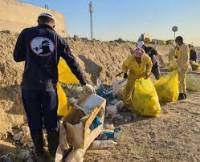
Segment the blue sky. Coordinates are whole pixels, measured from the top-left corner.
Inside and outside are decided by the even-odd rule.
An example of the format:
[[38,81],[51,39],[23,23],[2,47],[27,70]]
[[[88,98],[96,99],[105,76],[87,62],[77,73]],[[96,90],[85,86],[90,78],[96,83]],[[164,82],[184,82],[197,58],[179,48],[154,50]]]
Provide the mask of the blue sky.
[[[130,40],[137,40],[140,34],[144,32],[149,33],[153,38],[164,39],[169,39],[173,38],[173,34],[171,31],[171,27],[176,24],[179,28],[178,34],[184,36],[185,40],[189,43],[200,44],[200,0],[93,0],[94,8],[94,35],[96,39],[105,40],[111,40],[119,38]],[[41,6],[44,6],[44,4],[48,4],[49,8],[60,12],[64,14],[66,18],[66,22],[67,28],[71,36],[75,34],[84,37],[89,37],[89,23],[88,0],[22,0],[26,2]]]

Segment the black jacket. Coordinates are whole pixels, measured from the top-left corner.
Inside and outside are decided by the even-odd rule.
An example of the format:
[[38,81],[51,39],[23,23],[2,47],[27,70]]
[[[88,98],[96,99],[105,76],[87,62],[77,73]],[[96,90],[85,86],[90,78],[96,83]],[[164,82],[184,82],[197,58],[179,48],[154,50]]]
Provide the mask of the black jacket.
[[71,70],[79,80],[81,84],[85,85],[86,83],[83,75],[80,68],[70,50],[69,46],[65,42],[50,26],[46,25],[40,25],[40,26],[29,28],[24,29],[19,36],[14,50],[14,60],[17,62],[25,61],[25,65],[22,83],[22,87],[28,89],[37,89],[41,90],[46,89],[51,89],[55,86],[58,81],[58,71],[57,67],[60,57],[64,58],[64,59],[69,66]]
[[157,51],[152,47],[148,47],[144,46],[143,49],[145,50],[145,54],[146,53],[150,56],[151,60],[153,60],[153,56],[156,56],[157,55]]
[[197,59],[197,54],[195,50],[191,49],[190,52],[190,59],[191,61],[195,61],[196,63]]

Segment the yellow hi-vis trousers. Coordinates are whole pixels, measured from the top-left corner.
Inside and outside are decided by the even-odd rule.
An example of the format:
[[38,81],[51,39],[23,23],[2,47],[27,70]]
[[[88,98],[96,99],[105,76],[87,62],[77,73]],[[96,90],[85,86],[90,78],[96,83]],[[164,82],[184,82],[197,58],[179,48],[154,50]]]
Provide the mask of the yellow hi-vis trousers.
[[188,69],[178,69],[178,73],[179,83],[179,92],[181,93],[185,93],[186,95],[186,90],[187,86],[186,85],[186,81],[187,73]]

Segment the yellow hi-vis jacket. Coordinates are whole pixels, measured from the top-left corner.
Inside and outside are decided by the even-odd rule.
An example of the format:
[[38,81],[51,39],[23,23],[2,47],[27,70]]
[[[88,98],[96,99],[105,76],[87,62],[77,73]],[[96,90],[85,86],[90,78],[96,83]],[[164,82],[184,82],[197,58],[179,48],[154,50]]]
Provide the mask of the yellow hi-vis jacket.
[[145,75],[150,75],[152,68],[152,62],[150,57],[146,54],[144,54],[141,59],[141,63],[138,63],[136,60],[134,55],[129,56],[124,62],[122,66],[122,69],[124,73],[125,73],[129,72],[128,77],[128,81],[123,93],[123,99],[125,104],[129,105],[131,103],[135,85],[135,81],[140,78],[147,76]]
[[177,58],[177,62],[178,70],[184,70],[184,71],[188,69],[189,65],[189,49],[187,45],[185,44],[182,45],[177,47],[175,51],[175,55]]
[[122,69],[124,73],[130,72],[129,73],[129,78],[133,78],[131,77],[138,78],[146,76],[144,75],[149,75],[151,72],[152,66],[152,62],[150,57],[146,54],[144,54],[141,59],[141,63],[138,63],[136,60],[134,55],[129,56],[124,62],[122,66]]

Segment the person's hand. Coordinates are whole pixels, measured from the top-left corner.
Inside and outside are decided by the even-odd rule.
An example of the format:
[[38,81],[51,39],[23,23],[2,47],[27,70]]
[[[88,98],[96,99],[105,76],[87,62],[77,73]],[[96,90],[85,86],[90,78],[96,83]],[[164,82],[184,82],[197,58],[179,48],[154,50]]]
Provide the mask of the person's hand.
[[124,79],[127,79],[128,78],[128,74],[126,73],[124,73]]
[[95,88],[91,85],[90,84],[86,84],[84,87],[86,90],[87,91],[91,93],[96,93],[96,92]]

